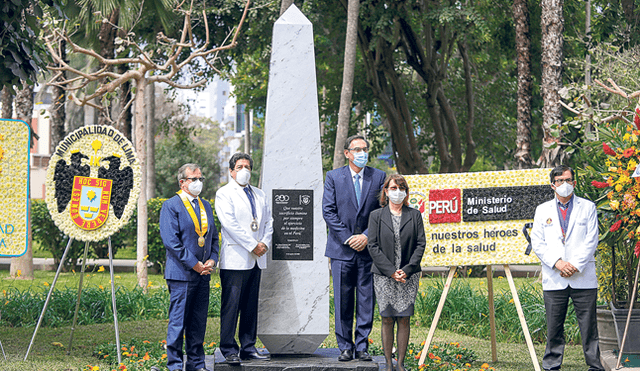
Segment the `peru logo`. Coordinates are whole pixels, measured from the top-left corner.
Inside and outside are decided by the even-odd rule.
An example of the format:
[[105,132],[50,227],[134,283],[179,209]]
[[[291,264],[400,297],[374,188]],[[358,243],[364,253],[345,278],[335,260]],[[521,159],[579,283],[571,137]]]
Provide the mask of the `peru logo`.
[[427,212],[427,207],[426,196],[425,194],[421,192],[411,191],[409,195],[409,200],[408,198],[409,206],[410,206],[418,210],[419,210],[423,217],[424,217],[426,210]]
[[461,189],[444,189],[442,190],[429,190],[429,224],[450,223],[461,223]]
[[98,228],[104,224],[107,220],[109,212],[109,205],[111,197],[112,180],[79,176],[75,176],[74,179],[70,207],[70,213],[73,223],[84,230],[93,230]]

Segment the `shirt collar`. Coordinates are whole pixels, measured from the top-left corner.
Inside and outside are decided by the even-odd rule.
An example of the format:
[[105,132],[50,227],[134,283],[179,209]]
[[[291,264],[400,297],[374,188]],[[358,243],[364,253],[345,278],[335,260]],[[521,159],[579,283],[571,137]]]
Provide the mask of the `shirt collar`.
[[350,169],[352,179],[354,178],[356,174],[358,174],[360,175],[360,179],[362,179],[364,174],[364,168],[361,169],[360,172],[355,172],[349,165],[349,171]]
[[191,204],[195,198],[196,199],[197,198],[192,196],[188,193],[183,191],[183,192],[189,201]]
[[572,194],[569,200],[566,204],[563,204],[557,197],[556,195],[556,199],[555,197],[557,205],[562,207],[566,209],[567,208],[572,205],[574,199],[574,195]]

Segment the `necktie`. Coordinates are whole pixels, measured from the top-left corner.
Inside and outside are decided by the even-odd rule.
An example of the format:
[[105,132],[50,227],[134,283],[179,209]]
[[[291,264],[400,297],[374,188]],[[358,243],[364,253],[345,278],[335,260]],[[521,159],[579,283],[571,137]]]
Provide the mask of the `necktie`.
[[355,183],[354,183],[357,202],[358,206],[360,204],[361,192],[360,184],[359,180],[360,176],[359,174],[356,174],[354,178],[355,178]]
[[257,215],[256,212],[255,201],[253,197],[253,195],[249,188],[249,186],[243,188],[244,192],[246,193],[251,205],[253,218],[256,219]]
[[193,202],[195,214],[197,215],[198,221],[200,224],[201,222],[200,210],[199,206],[198,199],[196,198],[191,202]]

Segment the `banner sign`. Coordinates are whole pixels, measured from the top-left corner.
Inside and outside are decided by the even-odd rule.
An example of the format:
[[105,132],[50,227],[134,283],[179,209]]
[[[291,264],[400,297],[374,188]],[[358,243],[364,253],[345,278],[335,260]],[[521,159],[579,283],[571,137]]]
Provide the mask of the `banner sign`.
[[414,175],[405,176],[410,189],[409,204],[421,211],[425,227],[426,239],[426,247],[422,262],[424,266],[486,265],[539,263],[533,251],[529,256],[524,253],[528,243],[522,232],[525,223],[532,222],[536,207],[540,204],[553,198],[555,194],[550,186],[550,169],[530,169],[522,170],[448,174]]
[[137,201],[140,191],[141,165],[132,144],[122,133],[110,126],[93,125],[78,128],[59,143],[51,157],[47,171],[46,200],[49,211],[58,228],[65,234],[77,240],[86,241],[100,241],[107,238],[127,224],[132,213],[137,208]]
[[29,188],[30,150],[31,132],[27,123],[20,120],[12,120],[0,119],[0,193],[2,197],[0,204],[0,256],[11,257],[17,257],[25,254],[28,246],[28,232],[27,228],[29,208]]

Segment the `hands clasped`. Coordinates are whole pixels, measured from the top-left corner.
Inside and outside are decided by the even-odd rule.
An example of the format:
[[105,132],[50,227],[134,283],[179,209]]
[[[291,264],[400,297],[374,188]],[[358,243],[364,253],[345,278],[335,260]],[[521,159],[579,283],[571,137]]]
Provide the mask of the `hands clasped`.
[[391,277],[393,279],[398,282],[405,283],[407,278],[407,276],[405,272],[403,270],[399,269],[396,271],[395,271]]
[[263,256],[268,250],[267,246],[262,242],[259,242],[256,247],[251,252],[259,257]]
[[211,260],[207,260],[204,264],[202,262],[198,262],[193,268],[195,271],[201,275],[210,275],[215,267],[216,263],[215,261],[210,259]]
[[348,243],[351,248],[359,252],[363,250],[367,245],[368,241],[368,237],[367,236],[363,234],[358,234],[360,235],[354,235],[349,239]]
[[555,264],[555,268],[559,270],[560,272],[561,277],[567,278],[572,276],[574,273],[578,272],[577,268],[570,263],[562,260],[563,259],[559,259]]

